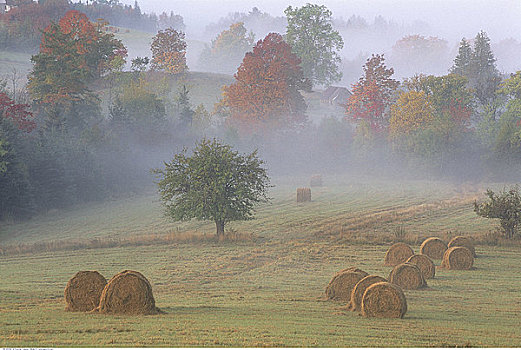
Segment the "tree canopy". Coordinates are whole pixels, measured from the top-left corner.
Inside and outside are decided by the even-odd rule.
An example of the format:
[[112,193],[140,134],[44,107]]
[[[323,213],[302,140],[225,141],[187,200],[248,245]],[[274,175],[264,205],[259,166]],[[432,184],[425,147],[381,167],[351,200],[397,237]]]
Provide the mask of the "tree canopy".
[[337,51],[342,49],[344,44],[343,40],[339,33],[333,29],[331,18],[332,13],[325,5],[308,4],[300,8],[287,7],[284,12],[287,17],[287,25],[285,38],[287,42],[292,48],[293,52],[301,59],[301,64],[303,71],[305,77],[311,80],[314,85],[329,85],[340,80],[342,75],[339,69],[339,64],[341,61]]
[[253,219],[254,207],[257,203],[268,200],[267,191],[269,184],[269,178],[266,170],[263,166],[263,161],[259,159],[256,151],[250,154],[241,155],[230,146],[220,142],[215,139],[211,140],[203,139],[195,148],[192,155],[188,157],[186,150],[178,154],[169,162],[165,162],[165,168],[154,170],[159,177],[158,187],[161,199],[167,211],[167,215],[176,220],[188,220],[195,218],[201,220],[210,220],[215,221],[217,236],[223,238],[226,223],[232,221]]

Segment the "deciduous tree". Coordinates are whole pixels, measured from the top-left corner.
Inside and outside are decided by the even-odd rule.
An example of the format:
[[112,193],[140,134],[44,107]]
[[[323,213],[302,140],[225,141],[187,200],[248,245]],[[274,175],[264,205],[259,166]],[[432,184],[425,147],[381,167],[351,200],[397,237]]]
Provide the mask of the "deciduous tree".
[[331,18],[332,12],[323,5],[307,4],[300,8],[287,7],[284,12],[287,16],[286,41],[291,46],[293,51],[301,60],[301,64],[303,71],[305,77],[311,80],[314,85],[328,85],[341,79],[342,75],[339,69],[339,64],[341,60],[337,52],[342,49],[344,44],[343,40],[339,33],[333,29]]
[[434,120],[434,110],[424,91],[412,91],[402,92],[396,102],[391,107],[391,114],[389,122],[389,132],[392,137],[398,137],[409,134],[419,129],[419,128],[428,126]]
[[151,65],[152,69],[159,70],[163,70],[169,73],[176,74],[184,73],[188,68],[186,64],[186,47],[185,34],[172,28],[168,28],[163,31],[161,29],[153,38],[151,46],[152,56]]
[[370,125],[373,130],[382,130],[386,128],[388,123],[387,109],[391,105],[394,92],[400,83],[390,77],[394,74],[393,68],[386,68],[383,55],[373,55],[366,62],[363,68],[364,74],[352,88],[352,95],[348,100],[346,112],[348,117],[356,121],[364,120]]
[[247,52],[235,76],[235,82],[224,88],[223,104],[230,109],[229,122],[245,132],[262,131],[287,127],[291,127],[304,121],[306,105],[299,90],[309,89],[309,82],[304,78],[300,64],[300,59],[291,52],[291,47],[285,42],[280,34],[272,33],[262,40],[258,41],[252,52]]
[[267,200],[267,190],[269,186],[269,178],[266,170],[263,166],[263,161],[258,158],[256,151],[250,154],[241,155],[229,146],[215,140],[204,140],[198,144],[191,156],[186,155],[186,151],[175,155],[171,161],[165,164],[165,169],[154,170],[159,178],[158,186],[162,201],[169,216],[176,220],[189,220],[193,218],[201,220],[211,220],[215,222],[218,239],[224,238],[225,226],[230,221],[253,219],[254,207],[257,203]]

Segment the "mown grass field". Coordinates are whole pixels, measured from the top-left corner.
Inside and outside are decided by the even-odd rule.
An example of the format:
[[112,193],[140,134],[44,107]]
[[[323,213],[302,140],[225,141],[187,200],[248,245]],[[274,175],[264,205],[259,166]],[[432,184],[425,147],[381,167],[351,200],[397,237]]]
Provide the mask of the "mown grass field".
[[[0,258],[0,346],[87,346],[94,347],[171,346],[291,346],[351,347],[400,346],[416,347],[433,346],[521,346],[521,335],[518,324],[521,304],[518,261],[520,246],[478,246],[475,269],[471,271],[439,271],[427,290],[407,291],[408,311],[404,319],[367,319],[342,309],[342,304],[323,300],[323,291],[333,274],[343,267],[355,266],[387,278],[390,268],[383,266],[383,257],[397,227],[404,226],[406,238],[418,252],[422,238],[434,235],[446,237],[460,233],[482,235],[494,229],[495,223],[475,216],[471,202],[480,197],[485,185],[454,185],[430,182],[411,182],[363,181],[341,177],[325,176],[326,187],[313,188],[313,202],[297,205],[294,201],[295,186],[306,185],[308,178],[274,179],[271,204],[260,206],[256,220],[231,224],[230,228],[244,238],[218,243],[208,238],[215,228],[209,223],[171,223],[163,218],[157,198],[153,193],[112,202],[87,205],[70,210],[49,213],[23,223],[1,223],[0,240],[3,254]],[[163,315],[130,317],[64,312],[63,290],[69,278],[79,270],[98,270],[107,278],[124,269],[134,269],[142,272],[151,281],[157,306],[168,313]],[[83,249],[75,249],[71,241]]]

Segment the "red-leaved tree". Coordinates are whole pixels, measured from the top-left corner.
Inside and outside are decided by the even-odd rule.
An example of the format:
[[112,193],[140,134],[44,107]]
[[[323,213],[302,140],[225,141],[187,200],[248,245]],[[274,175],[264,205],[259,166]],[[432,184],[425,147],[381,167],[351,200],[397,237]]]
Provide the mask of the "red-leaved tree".
[[392,97],[394,92],[400,83],[390,77],[394,74],[394,69],[385,67],[383,55],[373,55],[366,62],[363,68],[364,72],[364,76],[360,78],[358,82],[352,86],[352,95],[349,99],[346,106],[346,111],[347,117],[355,121],[364,121],[370,125],[373,130],[380,131],[387,127],[388,115],[387,111],[392,102]]
[[12,123],[20,130],[26,132],[31,132],[37,126],[33,119],[33,115],[28,109],[30,105],[24,104],[17,104],[10,98],[4,93],[0,92],[0,117],[10,121]]
[[230,113],[228,121],[242,132],[255,132],[294,126],[305,121],[305,111],[307,107],[299,90],[310,90],[310,82],[304,78],[300,63],[300,59],[291,51],[291,47],[285,42],[280,34],[270,33],[264,39],[257,42],[252,51],[246,54],[235,76],[235,82],[224,88],[224,95],[223,104],[229,108]]

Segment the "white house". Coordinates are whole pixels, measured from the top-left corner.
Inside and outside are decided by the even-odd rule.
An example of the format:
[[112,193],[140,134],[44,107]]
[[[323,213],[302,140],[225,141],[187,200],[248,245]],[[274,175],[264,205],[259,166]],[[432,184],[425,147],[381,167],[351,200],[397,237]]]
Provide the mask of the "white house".
[[7,4],[7,0],[0,0],[0,13],[4,13],[8,11],[10,8]]

